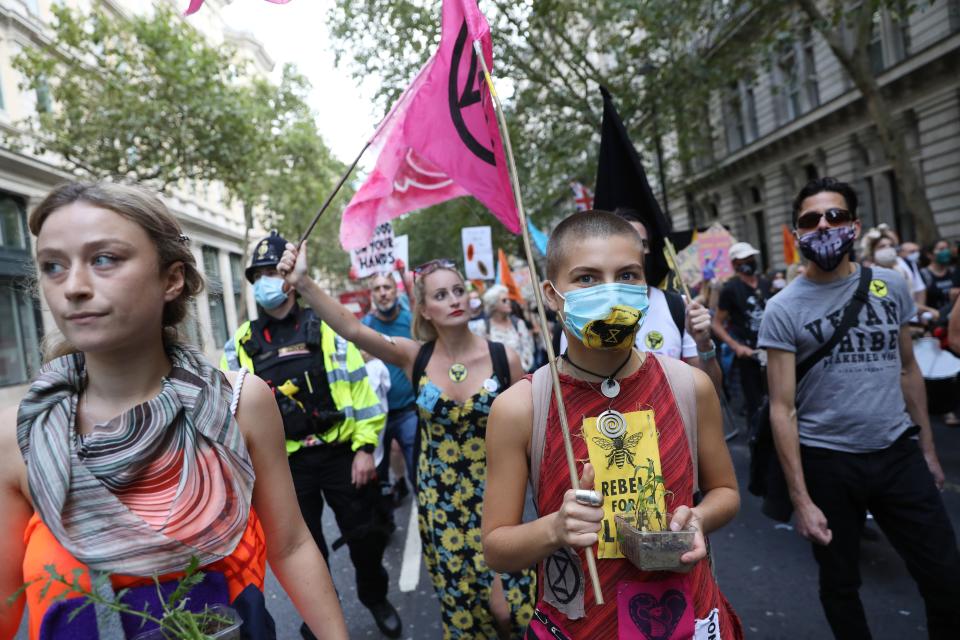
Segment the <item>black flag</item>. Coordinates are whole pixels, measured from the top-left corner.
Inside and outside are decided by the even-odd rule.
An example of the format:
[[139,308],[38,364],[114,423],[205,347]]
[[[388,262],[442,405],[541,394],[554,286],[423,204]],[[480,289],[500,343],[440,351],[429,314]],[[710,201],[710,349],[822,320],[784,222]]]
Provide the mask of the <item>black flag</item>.
[[645,267],[647,284],[658,287],[670,271],[664,254],[665,238],[669,233],[671,227],[651,189],[639,156],[614,105],[609,90],[600,86],[604,104],[601,139],[594,202],[594,208],[613,212],[619,208],[635,210],[646,227],[650,251],[646,258]]

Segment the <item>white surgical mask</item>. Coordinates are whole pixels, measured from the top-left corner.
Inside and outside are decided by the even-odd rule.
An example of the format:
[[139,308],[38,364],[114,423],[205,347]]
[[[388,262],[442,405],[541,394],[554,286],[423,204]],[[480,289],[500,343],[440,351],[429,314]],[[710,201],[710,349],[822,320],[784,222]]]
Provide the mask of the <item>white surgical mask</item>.
[[895,265],[897,258],[897,250],[893,247],[884,247],[886,248],[877,249],[874,254],[874,260],[879,266],[889,267]]

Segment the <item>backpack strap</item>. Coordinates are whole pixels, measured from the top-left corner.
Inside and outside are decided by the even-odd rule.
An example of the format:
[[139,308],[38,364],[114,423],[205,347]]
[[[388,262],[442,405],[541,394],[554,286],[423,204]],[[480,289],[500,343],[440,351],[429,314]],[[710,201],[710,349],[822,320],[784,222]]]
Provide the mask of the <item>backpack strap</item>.
[[539,485],[540,472],[544,451],[547,422],[551,403],[551,375],[548,363],[535,371],[531,378],[532,388],[533,420],[532,425],[530,451],[530,480],[534,505],[541,516],[537,502],[537,493]]
[[868,290],[872,277],[872,271],[870,267],[861,266],[858,286],[845,308],[840,322],[833,334],[818,350],[796,365],[796,384],[798,385],[803,377],[820,361],[825,358],[857,322],[859,314],[869,297]]
[[685,327],[686,305],[681,295],[672,291],[663,291],[671,316],[677,328],[682,341],[685,332]]
[[501,392],[510,386],[512,382],[511,377],[509,363],[504,345],[498,342],[488,341],[488,346],[492,364],[493,372],[501,386]]
[[419,382],[425,372],[430,359],[434,350],[436,344],[435,340],[421,345],[417,355],[413,367],[411,381],[415,396],[417,394]]
[[678,407],[683,423],[690,452],[693,469],[693,488],[695,494],[699,492],[698,469],[698,414],[695,381],[692,367],[680,360],[652,353],[661,365]]

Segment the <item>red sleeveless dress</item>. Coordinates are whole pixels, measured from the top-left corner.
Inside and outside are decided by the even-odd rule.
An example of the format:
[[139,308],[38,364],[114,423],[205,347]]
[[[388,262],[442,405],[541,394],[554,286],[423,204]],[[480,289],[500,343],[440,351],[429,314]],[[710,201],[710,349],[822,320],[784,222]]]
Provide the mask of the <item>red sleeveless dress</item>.
[[[693,504],[693,474],[692,463],[681,416],[665,374],[656,358],[648,356],[639,370],[621,381],[621,392],[612,402],[587,383],[564,375],[560,377],[570,427],[575,458],[578,462],[578,473],[582,472],[582,462],[589,459],[586,442],[581,433],[583,418],[597,416],[609,407],[624,413],[652,409],[659,436],[658,442],[665,485],[674,495],[667,508]],[[625,559],[600,559],[597,564],[605,604],[597,606],[587,572],[584,551],[580,549],[579,554],[586,584],[584,590],[584,617],[573,621],[543,600],[544,579],[543,562],[539,568],[538,592],[540,601],[537,608],[571,638],[618,638],[618,589],[625,583],[655,581],[678,575],[667,572],[642,572]],[[542,515],[560,510],[564,493],[571,487],[556,405],[552,400],[547,423],[537,500]],[[743,638],[743,630],[739,619],[717,586],[708,561],[704,558],[689,572],[688,585],[696,619],[705,621],[716,608],[720,633],[717,637],[726,640]],[[546,471],[563,469],[562,473]]]

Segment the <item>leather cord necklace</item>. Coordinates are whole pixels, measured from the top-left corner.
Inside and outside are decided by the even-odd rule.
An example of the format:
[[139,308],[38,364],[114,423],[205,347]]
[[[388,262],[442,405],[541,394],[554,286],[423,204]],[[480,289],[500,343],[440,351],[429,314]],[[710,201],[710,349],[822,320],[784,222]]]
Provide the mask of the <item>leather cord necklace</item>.
[[619,365],[615,371],[608,375],[599,374],[588,370],[576,364],[569,356],[566,350],[560,357],[579,371],[604,380],[600,383],[600,390],[603,395],[611,400],[619,395],[621,388],[619,383],[615,378],[630,360],[633,354],[633,350],[631,349],[626,359]]

